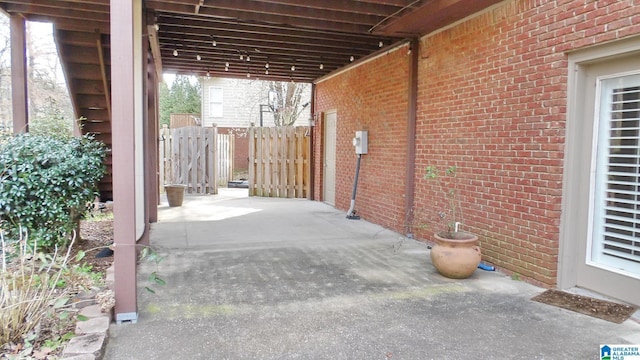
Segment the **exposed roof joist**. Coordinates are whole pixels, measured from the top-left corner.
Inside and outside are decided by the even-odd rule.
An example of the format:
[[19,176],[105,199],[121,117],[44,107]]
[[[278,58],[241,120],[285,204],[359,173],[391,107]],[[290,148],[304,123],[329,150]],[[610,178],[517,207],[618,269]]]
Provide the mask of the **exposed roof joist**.
[[[298,81],[312,81],[349,64],[354,60],[364,58],[395,44],[404,38],[422,35],[500,1],[498,0],[220,0],[143,0],[143,4],[150,13],[146,30],[159,29],[149,36],[154,38],[156,56],[160,56],[163,70],[200,75],[207,73],[236,77],[261,74],[262,79],[294,79]],[[0,8],[10,14],[19,14],[29,20],[54,22],[58,29],[73,30],[69,45],[82,46],[83,39],[76,32],[109,34],[109,0],[0,0]],[[250,55],[252,61],[241,60],[239,54]],[[107,52],[108,37],[102,39]],[[270,66],[268,76],[265,66],[268,61]],[[228,61],[228,71],[223,69]],[[178,56],[174,56],[174,50],[178,50]],[[297,67],[295,72],[291,70],[291,66]]]

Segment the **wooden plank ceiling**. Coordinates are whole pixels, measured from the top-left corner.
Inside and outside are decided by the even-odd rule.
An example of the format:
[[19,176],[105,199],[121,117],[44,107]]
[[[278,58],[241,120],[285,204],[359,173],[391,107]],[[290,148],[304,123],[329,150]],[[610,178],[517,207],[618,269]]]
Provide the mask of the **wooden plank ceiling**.
[[[289,80],[310,82],[352,62],[377,52],[403,39],[423,35],[500,1],[496,0],[231,0],[142,0],[150,13],[148,23],[156,28],[163,71],[205,76],[244,77],[248,75],[266,80]],[[53,22],[59,30],[109,34],[109,0],[0,0],[0,7],[8,14],[20,14],[28,20]]]

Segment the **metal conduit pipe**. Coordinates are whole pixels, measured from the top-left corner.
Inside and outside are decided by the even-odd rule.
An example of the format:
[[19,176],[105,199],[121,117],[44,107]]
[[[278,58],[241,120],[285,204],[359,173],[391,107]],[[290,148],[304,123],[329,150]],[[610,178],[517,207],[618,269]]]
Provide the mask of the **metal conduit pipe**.
[[362,154],[357,154],[357,159],[356,170],[353,187],[351,200],[350,205],[350,207],[347,213],[347,219],[358,220],[360,219],[360,216],[356,215],[357,211],[355,209],[355,200],[357,191],[357,187],[359,174],[361,159]]

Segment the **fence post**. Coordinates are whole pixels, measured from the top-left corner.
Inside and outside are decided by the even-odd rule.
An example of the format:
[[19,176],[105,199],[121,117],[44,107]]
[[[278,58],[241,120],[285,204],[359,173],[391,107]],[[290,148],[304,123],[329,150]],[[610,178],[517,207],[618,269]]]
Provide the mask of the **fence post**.
[[311,159],[313,155],[313,150],[311,147],[311,133],[314,129],[311,127],[307,127],[304,132],[303,137],[304,143],[302,147],[303,154],[302,155],[302,160],[304,164],[304,173],[301,185],[303,193],[302,197],[305,197],[310,200],[312,199],[311,188],[311,166],[312,162]]
[[160,137],[161,141],[159,144],[159,157],[158,155],[159,163],[159,180],[158,184],[160,193],[164,193],[164,186],[166,182],[166,166],[167,158],[166,160],[168,144],[170,142],[167,124],[163,124],[160,133]]
[[255,132],[255,128],[252,122],[248,131],[249,153],[248,176],[248,183],[249,187],[248,191],[250,196],[256,196],[256,155]]
[[218,133],[217,124],[213,123],[212,126],[212,137],[211,135],[212,141],[211,146],[213,158],[212,165],[211,173],[213,185],[213,194],[218,194],[218,189],[219,185],[218,182],[219,174],[218,165],[219,159],[218,161],[219,156],[218,145]]

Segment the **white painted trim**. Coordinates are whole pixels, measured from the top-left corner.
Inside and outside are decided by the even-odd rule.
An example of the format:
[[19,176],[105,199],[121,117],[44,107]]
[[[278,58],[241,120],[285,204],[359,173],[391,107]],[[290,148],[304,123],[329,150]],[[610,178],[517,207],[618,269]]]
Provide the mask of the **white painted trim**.
[[145,210],[145,193],[144,188],[145,184],[144,163],[144,89],[143,61],[147,61],[143,56],[142,23],[143,10],[142,9],[142,0],[133,0],[134,7],[133,44],[134,91],[135,97],[134,101],[135,111],[134,127],[135,127],[135,193],[135,209],[136,241],[141,239],[146,227]]
[[590,64],[640,51],[640,36],[635,35],[627,38],[568,52],[567,95],[567,109],[565,133],[564,163],[560,225],[557,284],[559,288],[569,288],[575,286],[578,280],[577,268],[580,264],[584,264],[587,254],[576,253],[576,240],[575,227],[585,225],[590,229],[589,224],[577,224],[575,204],[570,203],[580,195],[575,193],[576,187],[572,180],[576,180],[576,173],[581,166],[575,158],[578,145],[584,141],[593,142],[593,138],[587,140],[580,138],[582,124],[581,120],[585,115],[584,105],[580,104],[584,90],[586,77],[585,66]]
[[593,115],[594,115],[592,126],[593,130],[591,142],[591,146],[589,175],[588,214],[587,222],[588,226],[587,230],[586,251],[584,254],[584,260],[586,264],[590,264],[593,257],[593,252],[594,222],[596,218],[596,208],[595,204],[596,196],[596,186],[598,182],[597,176],[598,154],[598,150],[599,138],[601,134],[600,125],[601,127],[601,82],[599,76],[596,80],[596,84]]
[[581,64],[587,64],[594,61],[600,61],[608,59],[606,58],[621,56],[627,53],[631,53],[636,51],[640,51],[640,35],[635,35],[626,38],[605,43],[589,47],[589,48],[575,50],[566,52],[570,56],[569,61],[569,70]]
[[600,263],[597,263],[592,261],[588,261],[587,260],[586,265],[592,266],[592,267],[604,270],[621,275],[626,276],[631,278],[640,279],[640,275],[632,272],[627,271]]

